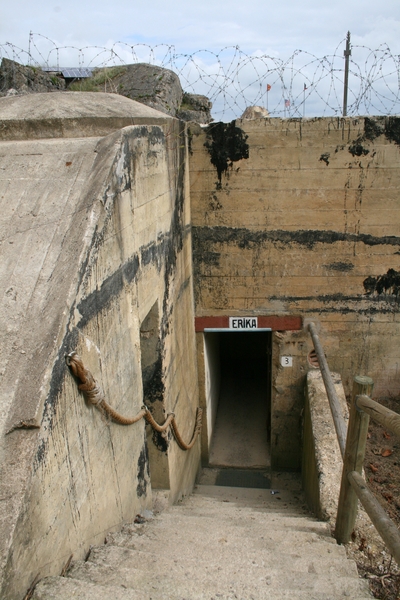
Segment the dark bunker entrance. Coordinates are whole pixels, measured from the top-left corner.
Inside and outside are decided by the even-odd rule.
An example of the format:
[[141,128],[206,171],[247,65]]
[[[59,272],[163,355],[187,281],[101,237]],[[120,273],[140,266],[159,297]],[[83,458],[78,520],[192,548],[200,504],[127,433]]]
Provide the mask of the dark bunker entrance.
[[250,332],[230,332],[205,333],[206,368],[207,374],[207,417],[209,428],[209,467],[214,467],[231,470],[270,470],[271,393],[272,349],[272,332],[266,330]]

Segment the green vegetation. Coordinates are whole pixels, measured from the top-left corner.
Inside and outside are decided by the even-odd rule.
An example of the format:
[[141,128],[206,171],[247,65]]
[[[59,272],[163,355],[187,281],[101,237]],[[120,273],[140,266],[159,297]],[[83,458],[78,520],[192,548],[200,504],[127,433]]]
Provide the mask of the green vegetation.
[[188,103],[183,101],[180,106],[179,109],[180,111],[189,110],[194,110],[194,109],[191,103]]
[[73,91],[99,91],[92,78],[87,78],[89,79],[83,79],[79,81],[75,81],[68,86],[68,90]]
[[195,107],[194,107],[189,94],[185,92],[184,91],[181,104],[179,110],[183,111],[186,110],[196,110]]
[[116,77],[126,71],[126,67],[122,65],[119,66],[111,67],[96,70],[91,78],[83,79],[79,81],[73,82],[69,87],[69,91],[99,91],[99,87],[112,81]]

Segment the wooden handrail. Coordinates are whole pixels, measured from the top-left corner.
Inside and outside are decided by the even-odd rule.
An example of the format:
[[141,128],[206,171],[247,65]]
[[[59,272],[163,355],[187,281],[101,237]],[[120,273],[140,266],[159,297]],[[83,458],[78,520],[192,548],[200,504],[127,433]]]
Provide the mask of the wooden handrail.
[[376,421],[394,433],[400,436],[400,415],[397,413],[379,404],[366,395],[360,395],[356,397],[356,404],[359,409],[362,410],[368,414]]
[[340,404],[333,381],[318,334],[314,323],[310,322],[308,326],[318,359],[321,372],[327,394],[332,415],[342,458],[344,457],[346,441],[346,423],[343,416]]
[[370,416],[376,421],[391,431],[400,435],[400,415],[372,400],[368,394],[372,393],[373,383],[369,377],[358,377],[354,378],[353,391],[345,453],[335,533],[338,543],[348,543],[353,529],[357,513],[357,499],[359,499],[374,525],[396,562],[400,565],[400,533],[396,525],[379,503],[369,488],[361,473],[364,460],[368,426]]
[[400,533],[392,519],[386,513],[373,494],[369,489],[366,482],[360,474],[355,471],[348,473],[348,478],[352,488],[361,502],[372,522],[387,546],[391,554],[400,566]]
[[343,460],[343,469],[336,522],[335,535],[338,544],[346,544],[349,540],[355,524],[359,499],[364,507],[372,522],[398,564],[400,565],[400,532],[392,519],[388,516],[371,491],[361,474],[365,457],[365,450],[370,416],[376,421],[394,433],[400,435],[400,414],[380,405],[369,397],[373,388],[373,381],[369,377],[361,376],[354,377],[352,399],[350,409],[349,423],[347,428],[342,413],[339,401],[321,343],[316,330],[315,324],[311,322],[308,326],[317,356],[329,403],[340,449]]

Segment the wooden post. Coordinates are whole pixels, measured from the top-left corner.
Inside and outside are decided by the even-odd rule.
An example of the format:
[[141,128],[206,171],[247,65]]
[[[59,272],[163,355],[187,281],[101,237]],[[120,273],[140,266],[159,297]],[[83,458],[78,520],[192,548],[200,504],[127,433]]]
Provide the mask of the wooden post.
[[353,384],[353,389],[345,452],[336,523],[335,536],[338,543],[343,544],[348,542],[354,527],[357,514],[358,502],[357,496],[348,479],[348,475],[354,470],[361,475],[364,460],[367,435],[368,431],[369,415],[359,410],[356,405],[356,397],[360,395],[371,395],[373,387],[373,379],[363,376],[355,376]]

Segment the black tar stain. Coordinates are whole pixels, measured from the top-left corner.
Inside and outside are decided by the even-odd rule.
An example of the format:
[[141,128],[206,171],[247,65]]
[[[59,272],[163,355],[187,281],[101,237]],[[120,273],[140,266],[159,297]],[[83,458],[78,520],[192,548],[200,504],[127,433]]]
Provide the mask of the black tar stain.
[[363,283],[365,291],[368,295],[375,294],[382,295],[380,294],[390,295],[398,297],[400,296],[400,272],[398,272],[393,269],[389,269],[387,273],[383,275],[376,277],[371,276],[365,279]]
[[248,137],[240,128],[235,125],[235,120],[230,123],[224,123],[220,122],[210,124],[206,129],[207,140],[204,144],[210,155],[212,164],[216,166],[219,184],[221,184],[222,173],[226,172],[233,162],[243,159],[249,158],[249,147],[246,141]]
[[128,262],[123,265],[103,282],[100,288],[94,291],[85,298],[78,304],[77,308],[82,316],[78,324],[80,328],[85,326],[93,317],[109,305],[112,299],[118,296],[121,292],[124,286],[124,282],[130,283],[134,280],[139,268],[139,260],[138,256],[133,256]]
[[147,445],[146,441],[145,441],[141,451],[139,457],[137,465],[137,477],[138,481],[137,488],[137,496],[140,497],[145,496],[147,491],[148,481],[150,476],[149,467],[149,461]]
[[197,263],[208,263],[209,259],[213,265],[218,264],[218,255],[213,249],[213,244],[232,244],[244,249],[257,247],[267,242],[286,244],[297,244],[312,250],[317,243],[330,244],[338,242],[358,242],[370,246],[383,245],[400,246],[400,237],[392,236],[384,236],[380,237],[367,234],[356,234],[327,230],[299,230],[295,231],[277,230],[267,231],[263,230],[255,231],[244,228],[220,227],[192,227],[194,257]]
[[[67,333],[59,350],[58,355],[53,368],[50,381],[49,392],[44,404],[42,422],[46,422],[46,426],[50,432],[53,427],[53,423],[57,401],[63,387],[65,377],[68,372],[65,363],[65,355],[77,346],[79,333],[75,327],[72,331]],[[46,453],[47,443],[44,439],[40,441],[35,458],[35,469],[43,461]]]

